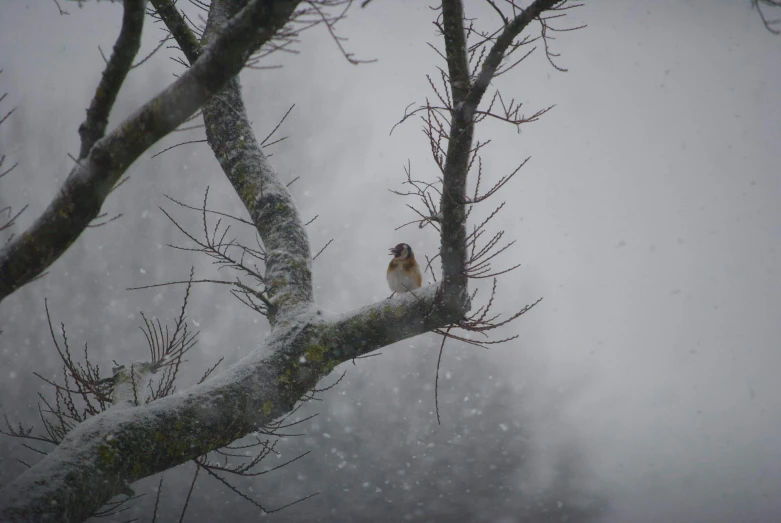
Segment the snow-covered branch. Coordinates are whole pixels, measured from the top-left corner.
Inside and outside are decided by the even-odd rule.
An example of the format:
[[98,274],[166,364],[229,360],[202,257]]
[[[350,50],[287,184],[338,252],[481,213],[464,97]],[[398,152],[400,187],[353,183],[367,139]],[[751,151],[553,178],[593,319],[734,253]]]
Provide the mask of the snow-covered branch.
[[[264,154],[256,138],[245,109],[238,78],[233,78],[221,93],[204,106],[203,111],[207,139],[226,176],[249,213],[263,243],[265,251],[265,292],[275,307],[269,310],[269,319],[272,324],[289,310],[312,302],[311,252],[308,237],[299,213],[286,186],[279,178]],[[231,15],[230,5],[237,2],[216,1],[210,11],[203,39],[207,42],[219,34],[223,21]]]
[[252,0],[224,26],[219,37],[212,42],[201,58],[176,81],[119,125],[109,134],[95,143],[86,158],[79,159],[55,198],[31,226],[0,250],[0,301],[42,273],[68,248],[99,213],[103,201],[122,175],[143,152],[182,123],[228,83],[243,67],[248,57],[286,24],[299,0]]
[[83,521],[113,496],[127,491],[130,483],[196,458],[271,424],[287,413],[339,364],[401,340],[427,332],[457,320],[452,314],[440,308],[438,286],[433,285],[342,315],[332,316],[312,306],[300,309],[285,322],[279,322],[261,347],[223,372],[187,391],[132,408],[120,404],[77,425],[52,452],[0,491],[0,521]]

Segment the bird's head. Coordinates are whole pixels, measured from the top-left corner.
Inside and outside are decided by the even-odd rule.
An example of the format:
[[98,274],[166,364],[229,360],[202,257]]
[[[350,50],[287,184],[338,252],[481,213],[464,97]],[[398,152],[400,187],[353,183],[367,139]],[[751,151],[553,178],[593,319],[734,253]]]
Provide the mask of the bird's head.
[[390,249],[390,254],[396,258],[400,258],[404,259],[408,258],[412,256],[412,249],[408,244],[404,243],[399,243],[394,247]]

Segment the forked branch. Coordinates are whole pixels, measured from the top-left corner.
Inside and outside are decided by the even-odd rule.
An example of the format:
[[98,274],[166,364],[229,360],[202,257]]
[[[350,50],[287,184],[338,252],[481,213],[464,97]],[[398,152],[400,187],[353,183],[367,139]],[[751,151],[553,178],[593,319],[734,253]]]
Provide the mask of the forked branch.
[[[532,42],[542,40],[548,60],[557,70],[565,71],[552,60],[558,56],[549,47],[551,27],[548,20],[564,15],[561,11],[571,8],[565,0],[537,0],[524,9],[513,0],[501,2],[486,0],[502,22],[498,30],[478,31],[474,20],[465,16],[461,0],[443,0],[441,14],[434,23],[445,39],[445,54],[431,46],[447,64],[447,71],[440,69],[441,85],[428,76],[429,83],[439,104],[427,102],[411,111],[409,105],[398,125],[415,115],[421,114],[423,130],[429,141],[432,157],[443,175],[431,182],[412,178],[410,166],[405,167],[409,191],[392,191],[397,194],[417,198],[419,206],[407,205],[418,217],[400,227],[417,222],[420,228],[430,225],[441,231],[441,245],[438,253],[428,261],[425,270],[435,277],[431,263],[441,258],[445,303],[457,296],[464,302],[471,303],[478,291],[477,287],[468,297],[467,280],[493,278],[493,285],[486,303],[469,314],[465,314],[449,325],[434,329],[442,338],[435,382],[435,399],[438,422],[439,414],[437,389],[439,370],[446,340],[453,339],[483,347],[513,340],[516,336],[490,340],[487,333],[516,320],[541,300],[525,306],[507,318],[491,312],[497,287],[497,277],[518,268],[518,264],[494,270],[491,264],[514,244],[514,240],[503,243],[504,230],[489,234],[487,226],[504,206],[503,201],[467,234],[466,221],[475,207],[500,191],[530,159],[525,159],[510,173],[502,176],[487,190],[481,193],[484,171],[480,152],[491,140],[473,143],[474,126],[489,117],[517,126],[536,121],[553,107],[541,109],[530,115],[522,113],[522,104],[513,98],[507,99],[497,90],[484,109],[479,107],[489,86],[494,78],[513,69],[535,50],[507,60],[515,53]],[[534,38],[519,35],[535,19],[540,25],[540,35]],[[477,174],[473,195],[466,195],[466,179],[476,166]],[[434,205],[434,195],[440,199],[440,206]],[[553,11],[554,15],[542,16],[546,11]]]
[[0,250],[0,301],[44,271],[68,248],[98,214],[105,198],[122,175],[141,154],[161,138],[176,128],[220,90],[242,69],[249,54],[271,38],[286,23],[298,4],[298,0],[280,0],[270,3],[263,0],[250,0],[238,14],[227,22],[201,59],[186,71],[171,85],[128,118],[112,132],[92,146],[88,155],[76,163],[58,194],[47,208],[27,230]]

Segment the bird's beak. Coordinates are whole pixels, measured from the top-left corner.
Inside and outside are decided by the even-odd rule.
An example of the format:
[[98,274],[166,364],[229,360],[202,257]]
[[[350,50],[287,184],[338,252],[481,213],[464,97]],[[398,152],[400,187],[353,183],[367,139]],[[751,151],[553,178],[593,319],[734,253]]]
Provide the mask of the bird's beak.
[[398,256],[399,252],[397,248],[394,247],[389,249],[390,251],[390,255],[395,256],[393,257]]

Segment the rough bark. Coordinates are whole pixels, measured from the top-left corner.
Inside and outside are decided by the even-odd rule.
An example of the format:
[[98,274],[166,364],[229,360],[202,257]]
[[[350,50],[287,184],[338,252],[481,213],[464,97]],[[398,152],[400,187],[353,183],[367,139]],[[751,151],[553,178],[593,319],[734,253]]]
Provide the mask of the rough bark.
[[174,83],[119,125],[116,129],[93,145],[88,155],[74,166],[59,193],[33,224],[0,250],[0,301],[47,269],[76,239],[99,213],[102,204],[109,192],[134,161],[153,144],[176,128],[225,86],[243,67],[250,54],[271,38],[289,20],[299,0],[252,0],[224,26],[219,37],[205,50],[203,56]]
[[[222,91],[202,108],[207,139],[223,171],[250,215],[265,248],[265,288],[274,306],[270,311],[269,318],[272,324],[289,310],[313,302],[311,267],[311,255],[308,237],[299,213],[286,186],[277,176],[258,143],[246,112],[238,78],[232,79]],[[237,1],[215,1],[210,11],[204,36],[205,45],[218,35],[226,20],[241,8]]]
[[453,107],[447,153],[444,168],[443,190],[440,209],[443,217],[441,229],[441,251],[443,274],[444,301],[448,306],[457,308],[468,299],[466,293],[467,286],[466,263],[467,256],[466,237],[466,213],[465,209],[467,172],[474,132],[473,111],[467,111],[464,102],[470,88],[470,76],[467,58],[466,36],[463,23],[464,17],[462,1],[458,0],[444,0],[442,6],[442,11],[446,54]]

